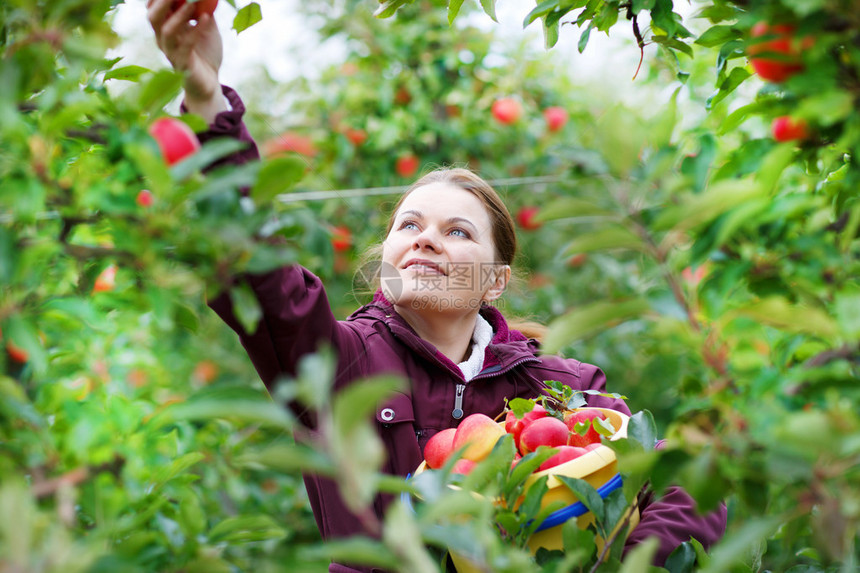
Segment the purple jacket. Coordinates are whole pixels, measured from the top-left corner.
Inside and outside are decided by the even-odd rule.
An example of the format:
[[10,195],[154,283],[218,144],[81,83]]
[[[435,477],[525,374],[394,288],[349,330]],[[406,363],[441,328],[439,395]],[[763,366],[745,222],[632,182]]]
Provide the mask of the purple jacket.
[[[263,274],[243,277],[258,297],[263,316],[254,334],[246,333],[233,314],[228,295],[222,294],[209,304],[238,334],[242,344],[269,391],[281,376],[293,376],[300,357],[316,350],[321,343],[331,344],[338,352],[335,391],[369,375],[394,374],[409,380],[408,392],[399,393],[376,410],[376,429],[388,453],[383,472],[404,476],[414,471],[423,459],[422,450],[428,439],[440,430],[456,426],[461,418],[478,411],[494,417],[503,410],[506,399],[537,397],[543,380],[558,380],[575,389],[605,391],[605,376],[599,368],[573,359],[541,355],[537,342],[510,328],[497,308],[486,307],[480,311],[494,329],[494,337],[487,348],[482,371],[467,384],[457,366],[429,343],[419,337],[378,291],[372,302],[363,306],[342,322],[334,318],[321,281],[302,266],[290,266]],[[721,537],[726,527],[726,507],[704,517],[697,515],[694,501],[682,490],[674,487],[661,498],[641,507],[641,521],[628,539],[628,548],[653,534],[660,539],[660,551],[655,561],[661,564],[676,546],[694,536],[707,547]],[[324,540],[364,534],[359,520],[348,511],[334,482],[311,474],[303,476],[316,522]],[[244,106],[235,91],[223,88],[233,110],[221,113],[208,131],[200,135],[201,142],[221,135],[249,141],[249,148],[228,160],[235,163],[258,159],[256,148],[242,121]],[[623,400],[588,395],[589,405],[631,413]],[[371,569],[332,564],[330,572],[367,571]],[[374,508],[381,517],[390,498],[379,496]],[[304,415],[303,421],[313,428],[313,418]],[[453,413],[458,409],[463,413],[457,418]]]

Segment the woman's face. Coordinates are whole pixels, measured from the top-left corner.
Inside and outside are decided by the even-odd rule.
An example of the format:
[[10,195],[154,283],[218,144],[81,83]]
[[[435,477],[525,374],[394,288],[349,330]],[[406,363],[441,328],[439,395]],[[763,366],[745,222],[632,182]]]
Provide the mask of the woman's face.
[[490,215],[476,196],[452,184],[439,182],[425,185],[414,190],[403,200],[396,214],[391,231],[383,243],[381,286],[386,297],[398,307],[414,312],[437,312],[461,314],[479,310],[482,301],[491,302],[500,296],[504,290],[510,270],[506,265],[497,264]]

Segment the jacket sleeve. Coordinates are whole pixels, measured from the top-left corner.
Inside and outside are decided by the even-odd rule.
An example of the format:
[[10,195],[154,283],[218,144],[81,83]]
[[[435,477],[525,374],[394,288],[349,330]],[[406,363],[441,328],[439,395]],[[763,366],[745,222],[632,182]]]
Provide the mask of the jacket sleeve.
[[[640,493],[640,521],[627,538],[624,549],[625,554],[648,537],[656,537],[659,541],[659,548],[653,560],[654,565],[663,566],[667,558],[680,544],[694,538],[707,550],[724,535],[727,524],[727,506],[723,503],[714,511],[704,514],[698,513],[695,500],[679,486],[672,486],[667,489],[662,496],[656,498],[653,492],[646,490]],[[657,444],[656,449],[661,449],[666,442],[662,441]]]
[[[338,368],[341,378],[336,383],[356,377],[358,359],[363,353],[364,342],[360,334],[347,323],[341,322],[334,317],[321,281],[309,271],[299,266],[287,266],[261,274],[236,277],[233,283],[243,282],[250,286],[261,307],[261,318],[252,333],[245,329],[235,315],[228,287],[207,303],[237,334],[260,377],[271,392],[281,376],[295,376],[299,360],[306,354],[316,351],[324,344],[332,345],[338,356]],[[231,88],[223,86],[222,91],[232,109],[218,114],[208,130],[197,135],[202,143],[220,137],[230,137],[248,143],[243,149],[219,161],[219,164],[238,165],[259,159],[257,147],[243,121],[245,106],[238,94]],[[311,415],[293,406],[307,425],[314,426]]]

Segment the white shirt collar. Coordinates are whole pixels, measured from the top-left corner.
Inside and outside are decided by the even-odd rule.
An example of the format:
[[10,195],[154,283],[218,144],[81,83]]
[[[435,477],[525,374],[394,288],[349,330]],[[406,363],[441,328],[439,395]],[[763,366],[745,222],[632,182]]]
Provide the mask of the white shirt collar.
[[472,337],[472,350],[468,359],[458,364],[467,382],[473,378],[482,370],[486,348],[491,341],[494,333],[492,327],[487,320],[478,313]]

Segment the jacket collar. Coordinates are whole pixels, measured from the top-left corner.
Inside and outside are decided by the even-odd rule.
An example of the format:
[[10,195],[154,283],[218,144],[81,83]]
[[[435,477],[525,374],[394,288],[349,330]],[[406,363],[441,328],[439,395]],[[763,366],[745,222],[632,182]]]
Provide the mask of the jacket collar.
[[[503,371],[517,363],[537,359],[538,343],[529,339],[518,330],[511,329],[501,312],[495,307],[486,305],[479,312],[493,328],[494,335],[485,352],[483,371]],[[361,317],[377,319],[385,323],[393,334],[410,348],[423,356],[440,362],[457,375],[462,376],[459,367],[427,341],[419,337],[412,327],[397,313],[393,305],[384,295],[381,290],[377,290],[372,301],[354,312],[347,320],[353,320]]]

